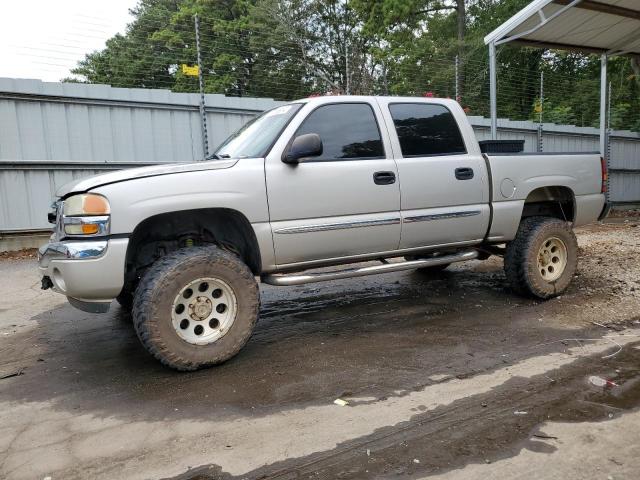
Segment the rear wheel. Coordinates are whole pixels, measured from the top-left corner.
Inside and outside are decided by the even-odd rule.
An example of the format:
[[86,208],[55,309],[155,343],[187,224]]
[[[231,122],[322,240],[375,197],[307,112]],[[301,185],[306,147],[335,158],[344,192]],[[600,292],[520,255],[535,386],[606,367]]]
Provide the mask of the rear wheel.
[[248,341],[258,317],[259,301],[259,289],[251,271],[237,256],[214,247],[199,247],[180,250],[160,259],[145,273],[136,291],[133,309],[134,325],[139,338],[147,350],[165,365],[180,370],[192,370],[220,363],[234,356]]
[[504,269],[508,280],[514,290],[521,294],[546,299],[559,295],[565,291],[569,285],[577,267],[577,254],[578,250],[577,241],[569,223],[555,218],[541,217],[531,217],[523,220],[520,225],[515,239],[507,245],[504,261]]

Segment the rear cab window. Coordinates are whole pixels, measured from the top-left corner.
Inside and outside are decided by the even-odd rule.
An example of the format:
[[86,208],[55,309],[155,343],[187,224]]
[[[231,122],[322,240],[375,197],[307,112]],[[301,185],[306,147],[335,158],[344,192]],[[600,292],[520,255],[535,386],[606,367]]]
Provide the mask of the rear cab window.
[[426,103],[390,103],[389,108],[401,148],[402,156],[407,157],[439,156],[444,155],[459,155],[467,153],[463,139],[457,123],[453,115],[449,109],[442,105]]
[[380,131],[373,109],[368,103],[338,103],[322,105],[313,110],[302,123],[294,137],[306,134],[314,133],[319,135],[323,144],[323,154],[312,161],[330,161],[376,159],[386,158]]

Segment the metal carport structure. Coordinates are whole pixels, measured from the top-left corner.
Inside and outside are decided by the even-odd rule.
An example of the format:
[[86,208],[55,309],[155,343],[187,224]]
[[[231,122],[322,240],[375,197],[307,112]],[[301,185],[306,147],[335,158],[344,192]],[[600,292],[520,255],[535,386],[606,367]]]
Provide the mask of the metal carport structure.
[[497,139],[497,94],[496,47],[508,43],[515,43],[526,46],[600,54],[601,60],[600,129],[600,150],[602,155],[606,156],[607,100],[607,60],[609,56],[620,55],[640,56],[640,0],[535,0],[485,37],[484,42],[489,46],[491,133],[493,139]]

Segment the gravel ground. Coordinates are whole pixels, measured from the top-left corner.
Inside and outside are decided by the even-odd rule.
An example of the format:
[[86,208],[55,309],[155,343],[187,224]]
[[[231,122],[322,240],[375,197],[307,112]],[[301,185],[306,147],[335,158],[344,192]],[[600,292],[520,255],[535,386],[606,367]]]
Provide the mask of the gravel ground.
[[26,249],[14,251],[8,251],[0,252],[0,261],[5,260],[31,259],[37,258],[37,249],[33,248],[34,249]]
[[[633,219],[613,225],[595,225],[579,229],[580,264],[572,286],[562,297],[546,302],[520,298],[507,289],[499,257],[457,265],[438,275],[405,272],[291,288],[262,287],[261,317],[252,340],[236,358],[214,369],[181,374],[163,368],[142,350],[127,318],[115,305],[107,315],[91,315],[72,309],[60,296],[40,290],[34,258],[0,259],[0,477],[9,479],[146,478],[215,479],[250,478],[490,478],[637,479],[640,468],[640,371],[640,229]],[[589,376],[600,376],[617,384],[603,389],[590,383]],[[350,402],[345,407],[334,405],[336,397]]]

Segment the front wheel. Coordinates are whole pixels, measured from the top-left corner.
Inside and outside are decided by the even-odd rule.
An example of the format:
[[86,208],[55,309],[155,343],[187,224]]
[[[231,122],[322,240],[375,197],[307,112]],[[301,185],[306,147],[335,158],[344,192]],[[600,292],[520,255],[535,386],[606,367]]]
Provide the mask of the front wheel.
[[249,339],[258,317],[259,305],[259,288],[251,271],[237,256],[214,247],[197,247],[179,250],[160,259],[146,272],[136,290],[133,308],[133,321],[138,336],[145,347],[152,355],[165,365],[178,370],[192,370],[220,363],[234,356]]
[[558,219],[546,217],[528,217],[521,222],[514,240],[507,245],[504,261],[504,268],[507,279],[515,291],[524,295],[545,299],[560,295],[567,289],[577,268],[578,247],[576,238],[569,223]]

